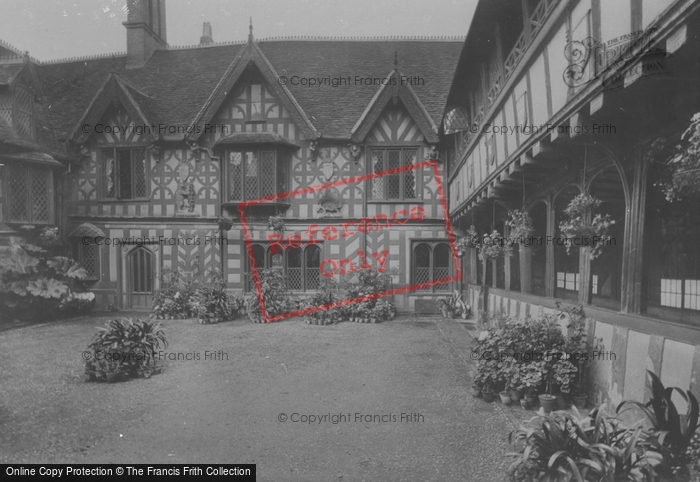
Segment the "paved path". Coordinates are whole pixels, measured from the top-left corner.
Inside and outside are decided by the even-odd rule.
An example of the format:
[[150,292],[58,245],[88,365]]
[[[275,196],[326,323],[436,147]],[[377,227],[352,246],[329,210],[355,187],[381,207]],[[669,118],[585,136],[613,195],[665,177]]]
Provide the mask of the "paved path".
[[[31,327],[0,333],[0,462],[169,463],[257,463],[259,481],[462,481],[487,482],[504,480],[508,434],[512,427],[496,406],[469,397],[470,376],[465,364],[470,339],[456,321],[437,319],[400,319],[378,325],[345,323],[334,326],[310,326],[299,320],[257,326],[244,320],[216,325],[198,325],[190,321],[167,321],[164,326],[171,342],[167,352],[199,354],[199,361],[168,361],[165,372],[150,379],[113,384],[87,384],[80,381],[80,355],[101,320],[82,320],[40,327]],[[287,416],[297,420],[310,415],[344,417],[334,424],[330,418],[312,424],[279,419]],[[204,351],[225,353],[228,359],[204,360]],[[414,414],[407,421],[401,422],[401,414]]]

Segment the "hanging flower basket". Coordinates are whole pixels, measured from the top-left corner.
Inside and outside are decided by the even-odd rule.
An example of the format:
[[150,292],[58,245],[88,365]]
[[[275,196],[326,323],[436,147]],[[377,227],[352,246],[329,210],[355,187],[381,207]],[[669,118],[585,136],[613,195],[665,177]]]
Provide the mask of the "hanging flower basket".
[[283,235],[285,231],[285,224],[284,219],[280,216],[270,216],[268,228],[281,235]]
[[570,254],[571,247],[588,249],[592,260],[601,254],[603,246],[609,243],[612,238],[609,234],[610,226],[616,223],[609,214],[592,214],[600,205],[602,201],[588,194],[581,194],[572,199],[564,212],[569,219],[560,223],[559,227],[566,240],[567,253]]
[[227,231],[231,229],[233,225],[234,224],[233,219],[226,217],[220,217],[217,221],[218,226],[221,231]]
[[479,256],[481,260],[486,261],[496,259],[500,257],[509,256],[511,247],[510,247],[509,243],[498,231],[494,230],[490,235],[485,235],[479,247]]
[[535,232],[532,220],[526,211],[514,210],[508,213],[509,217],[505,224],[510,227],[510,237],[520,242],[525,239],[530,237]]
[[[658,184],[662,189],[668,201],[680,200],[700,193],[700,112],[697,112],[692,118],[689,126],[682,135],[680,144],[676,146],[674,154],[665,163],[670,172],[670,180]],[[665,143],[663,139],[659,139],[652,144],[649,155],[655,158],[660,151],[664,151]]]
[[474,226],[472,225],[466,233],[456,241],[455,245],[457,252],[460,257],[465,253],[466,253],[468,248],[475,248],[479,246],[479,237],[476,231]]

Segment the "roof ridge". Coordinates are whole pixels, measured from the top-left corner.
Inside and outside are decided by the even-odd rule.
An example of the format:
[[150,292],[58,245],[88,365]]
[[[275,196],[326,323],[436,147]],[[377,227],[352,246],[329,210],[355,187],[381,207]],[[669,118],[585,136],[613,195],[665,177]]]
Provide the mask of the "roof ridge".
[[7,42],[0,39],[0,46],[12,51],[13,52],[19,56],[23,56],[24,54],[25,53]]
[[361,36],[357,37],[349,36],[344,37],[322,36],[280,36],[278,37],[270,37],[256,40],[256,42],[271,41],[359,41],[457,41],[464,42],[467,36]]
[[167,50],[181,50],[199,48],[208,48],[220,46],[231,45],[238,45],[245,44],[248,42],[243,40],[239,41],[216,42],[204,45],[200,44],[184,45],[174,46],[168,45]]
[[98,54],[90,55],[73,57],[69,57],[44,61],[36,61],[37,64],[42,65],[47,65],[51,64],[71,62],[104,58],[119,57],[126,56],[126,52],[118,52],[114,53]]

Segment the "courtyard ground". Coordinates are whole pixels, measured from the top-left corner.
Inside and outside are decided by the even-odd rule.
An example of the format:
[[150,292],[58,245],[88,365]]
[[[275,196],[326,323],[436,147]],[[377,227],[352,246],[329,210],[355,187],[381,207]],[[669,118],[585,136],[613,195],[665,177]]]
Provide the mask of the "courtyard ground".
[[[164,361],[164,372],[153,377],[112,384],[83,382],[81,355],[96,329],[109,317],[90,317],[0,332],[0,463],[256,463],[259,481],[501,481],[509,463],[507,438],[512,427],[497,406],[469,397],[468,342],[465,328],[456,321],[436,318],[400,318],[377,325],[346,323],[330,326],[311,326],[298,319],[266,325],[252,324],[244,319],[213,325],[200,325],[192,321],[167,321],[163,323],[169,342],[167,353],[189,355],[200,360]],[[304,416],[328,414],[348,417],[335,424],[329,419],[314,423],[293,422]],[[400,414],[419,414],[402,423]],[[206,352],[215,353],[214,358],[205,360]],[[365,420],[366,416],[380,416],[374,421]]]

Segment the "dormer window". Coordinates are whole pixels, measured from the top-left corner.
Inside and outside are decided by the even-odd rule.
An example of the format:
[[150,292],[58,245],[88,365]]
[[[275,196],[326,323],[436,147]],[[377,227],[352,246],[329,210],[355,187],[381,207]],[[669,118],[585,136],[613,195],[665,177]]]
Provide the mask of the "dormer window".
[[287,176],[286,162],[280,159],[284,155],[275,150],[259,149],[227,150],[227,177],[228,181],[227,198],[228,202],[248,201],[267,197],[285,192],[287,184],[286,180]]
[[[242,202],[255,200],[286,193],[288,189],[289,166],[292,153],[300,147],[274,132],[240,132],[218,140],[216,144],[216,150],[221,149],[225,184],[221,187],[224,194],[222,201],[225,206],[234,206]],[[285,203],[283,199],[277,203]]]

